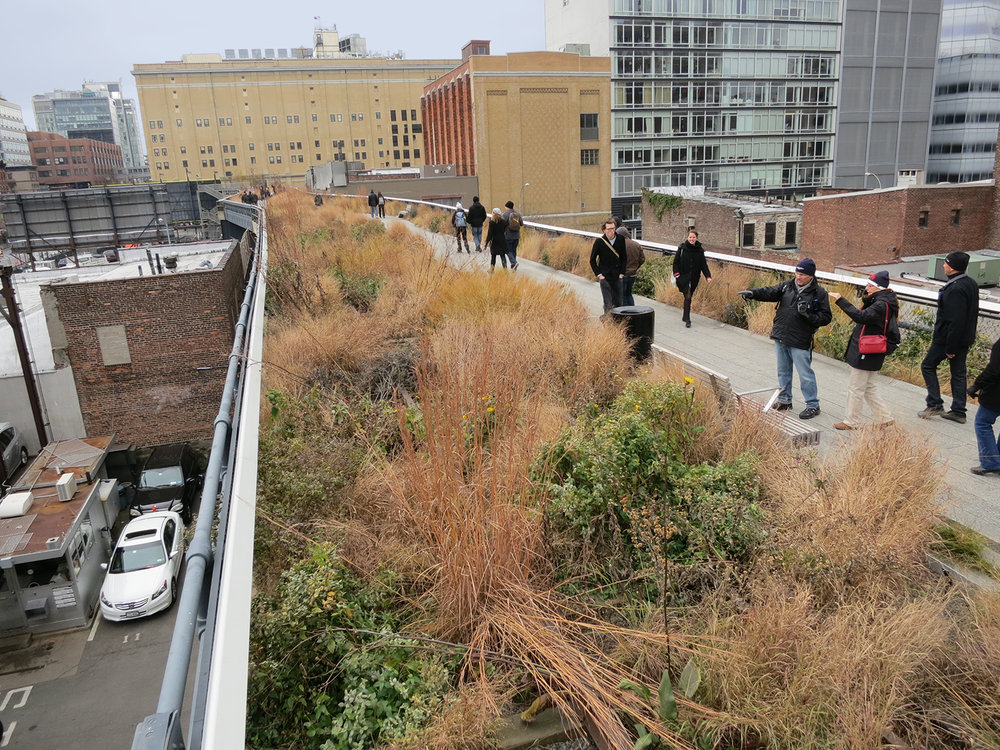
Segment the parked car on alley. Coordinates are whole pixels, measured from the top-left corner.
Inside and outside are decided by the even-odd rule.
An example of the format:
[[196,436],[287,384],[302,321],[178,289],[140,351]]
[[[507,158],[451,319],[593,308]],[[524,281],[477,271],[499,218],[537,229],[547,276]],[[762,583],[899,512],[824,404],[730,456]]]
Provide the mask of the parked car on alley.
[[141,472],[130,507],[130,515],[134,517],[151,512],[167,510],[179,513],[188,525],[191,521],[193,508],[202,485],[203,475],[200,470],[198,459],[187,444],[157,446],[148,457]]
[[180,514],[169,511],[159,511],[143,515],[129,522],[122,531],[109,563],[102,566],[107,572],[100,594],[101,615],[110,622],[147,616],[168,608],[176,597],[178,580],[184,555],[184,524]]
[[28,452],[20,435],[12,424],[7,422],[0,422],[0,450],[7,478],[11,479],[17,470],[28,463]]

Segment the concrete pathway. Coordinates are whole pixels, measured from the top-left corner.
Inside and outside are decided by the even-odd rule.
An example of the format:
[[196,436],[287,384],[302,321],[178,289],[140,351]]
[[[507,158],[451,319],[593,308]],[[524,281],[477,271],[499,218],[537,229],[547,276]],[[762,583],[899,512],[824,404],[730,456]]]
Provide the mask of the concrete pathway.
[[[960,425],[939,418],[928,420],[917,418],[917,412],[925,407],[923,387],[880,376],[878,388],[899,426],[931,442],[938,450],[938,462],[944,473],[944,486],[939,500],[945,513],[951,518],[981,533],[1000,547],[1000,475],[976,476],[968,470],[979,462],[973,423],[976,407],[971,401],[968,423]],[[692,328],[682,326],[680,309],[636,295],[636,304],[652,307],[655,312],[654,342],[729,377],[736,391],[745,391],[777,385],[774,345],[770,339],[693,314]],[[849,365],[817,353],[814,358],[822,412],[813,422],[821,431],[820,452],[824,453],[853,438],[852,433],[834,430],[833,424],[842,420],[845,413]],[[540,281],[552,281],[572,288],[596,319],[604,310],[598,283],[530,261],[519,259],[518,274]],[[488,270],[490,253],[455,253],[455,237],[425,232],[425,236],[458,267]],[[796,413],[804,407],[796,375],[794,379],[793,398]]]

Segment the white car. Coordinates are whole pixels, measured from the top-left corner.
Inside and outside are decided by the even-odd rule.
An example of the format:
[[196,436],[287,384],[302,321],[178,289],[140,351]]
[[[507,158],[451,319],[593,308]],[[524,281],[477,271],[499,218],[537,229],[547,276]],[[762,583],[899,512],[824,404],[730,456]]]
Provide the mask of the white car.
[[161,511],[143,515],[129,522],[123,530],[109,562],[106,566],[107,574],[101,590],[100,603],[102,616],[111,622],[147,616],[168,608],[176,597],[178,578],[183,560],[184,536],[185,527],[179,513],[167,511]]

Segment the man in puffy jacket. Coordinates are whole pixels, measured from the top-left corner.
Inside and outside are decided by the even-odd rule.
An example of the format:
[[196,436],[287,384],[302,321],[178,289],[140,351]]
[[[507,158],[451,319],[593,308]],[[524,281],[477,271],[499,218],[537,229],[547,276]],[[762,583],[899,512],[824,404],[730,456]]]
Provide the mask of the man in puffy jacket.
[[977,440],[980,464],[971,468],[971,472],[978,475],[1000,475],[1000,439],[993,433],[993,425],[1000,416],[1000,337],[992,346],[989,362],[986,367],[975,380],[968,392],[968,396],[979,399],[979,405],[975,419],[975,429]]
[[820,414],[817,384],[815,374],[811,366],[813,339],[816,330],[830,323],[832,318],[827,291],[816,282],[816,267],[813,259],[805,258],[796,265],[794,278],[773,286],[740,291],[742,298],[777,303],[770,339],[775,340],[778,379],[781,390],[774,408],[780,411],[792,409],[792,393],[791,389],[793,366],[799,372],[799,382],[807,407],[798,415],[802,419],[810,419]]
[[467,212],[467,220],[474,240],[476,252],[481,252],[482,248],[482,228],[487,218],[487,211],[480,201],[478,196],[473,196],[472,203]]
[[[887,271],[879,271],[870,276],[863,293],[861,309],[857,308],[836,292],[830,292],[829,296],[835,303],[856,324],[847,343],[845,360],[851,368],[845,418],[842,422],[835,423],[834,428],[840,430],[854,430],[861,427],[862,401],[867,400],[877,426],[886,428],[895,422],[886,404],[878,395],[876,385],[878,371],[882,368],[886,356],[894,351],[900,340],[900,335],[897,321],[899,304],[896,295],[889,287],[889,275]],[[884,334],[887,341],[886,351],[881,353],[862,353],[859,344],[862,333],[870,335]]]
[[[968,352],[975,340],[979,306],[979,292],[977,283],[965,274],[970,258],[965,252],[953,252],[947,255],[943,267],[948,279],[939,292],[937,314],[931,344],[921,364],[921,370],[927,389],[926,408],[917,414],[924,419],[938,416],[962,424],[966,423],[966,391],[967,379],[966,360]],[[950,411],[944,411],[937,372],[937,368],[946,358],[948,362],[951,376],[952,401]]]
[[465,252],[470,253],[467,235],[467,214],[461,202],[457,202],[452,216],[451,221],[456,233],[457,251],[461,254],[463,242],[464,242]]
[[371,218],[377,218],[377,214],[378,198],[374,190],[371,188],[368,198],[368,202],[370,213]]

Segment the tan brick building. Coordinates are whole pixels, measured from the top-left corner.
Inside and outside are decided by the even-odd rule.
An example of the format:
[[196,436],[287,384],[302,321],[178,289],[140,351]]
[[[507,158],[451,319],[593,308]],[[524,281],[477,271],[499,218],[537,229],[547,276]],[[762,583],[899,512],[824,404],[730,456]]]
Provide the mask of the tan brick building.
[[421,104],[425,126],[426,158],[431,163],[455,163],[459,175],[478,175],[481,200],[487,207],[501,206],[510,199],[528,216],[610,212],[610,60],[606,57],[588,57],[570,53],[532,52],[489,57],[487,42],[472,41],[463,49],[464,62],[426,86]]
[[27,135],[32,162],[37,168],[38,181],[40,185],[58,189],[75,188],[85,188],[95,185],[113,184],[118,181],[124,167],[122,150],[118,145],[88,138],[68,138],[55,133],[31,131]]
[[420,100],[425,85],[454,67],[458,60],[407,60],[376,58],[342,59],[224,59],[218,54],[186,55],[181,61],[133,66],[144,127],[150,173],[153,180],[220,178],[302,182],[308,167],[331,161],[361,162],[364,168],[420,166],[426,163]]

